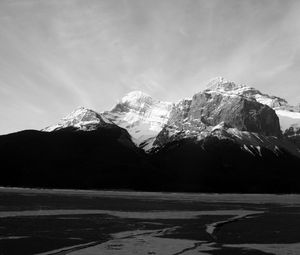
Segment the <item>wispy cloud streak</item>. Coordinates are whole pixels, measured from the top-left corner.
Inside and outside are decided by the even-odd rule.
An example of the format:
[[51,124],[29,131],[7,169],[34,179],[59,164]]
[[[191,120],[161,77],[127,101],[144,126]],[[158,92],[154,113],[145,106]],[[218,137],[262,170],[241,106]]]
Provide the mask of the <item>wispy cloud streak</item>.
[[52,123],[79,105],[94,108],[99,111],[109,109],[115,101],[132,89],[139,89],[163,100],[176,101],[183,97],[187,97],[204,88],[205,82],[215,76],[221,76],[254,86],[263,91],[284,97],[293,103],[300,102],[300,17],[300,2],[296,0],[255,0],[251,1],[229,0],[184,0],[149,1],[145,0],[89,0],[85,1],[77,0],[54,1],[38,0],[2,0],[0,5],[0,94],[1,118],[6,120],[0,126],[0,133],[27,128],[41,128]]

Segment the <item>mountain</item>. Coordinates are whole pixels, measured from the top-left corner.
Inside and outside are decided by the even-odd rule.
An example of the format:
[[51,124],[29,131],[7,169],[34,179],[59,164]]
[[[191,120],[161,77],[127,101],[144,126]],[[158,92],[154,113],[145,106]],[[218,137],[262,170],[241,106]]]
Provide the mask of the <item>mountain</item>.
[[287,138],[294,143],[300,148],[299,142],[300,138],[300,134],[295,131],[292,138],[291,134],[291,130],[295,130],[295,128],[300,127],[300,103],[296,106],[289,105],[287,101],[279,97],[267,95],[262,93],[254,88],[244,85],[233,83],[235,82],[228,81],[223,78],[214,78],[208,85],[207,91],[219,92],[224,95],[228,95],[232,96],[236,95],[247,98],[255,100],[260,103],[268,106],[275,110],[276,114],[279,118],[280,126],[282,132],[285,136]]
[[[279,136],[293,126],[300,126],[300,112],[297,112],[297,107],[289,105],[287,101],[281,98],[261,93],[259,90],[242,84],[237,84],[221,77],[217,77],[209,82],[206,89],[196,94],[190,99],[185,99],[180,101],[176,104],[168,102],[164,102],[154,99],[149,95],[140,91],[134,91],[129,93],[125,96],[114,106],[112,110],[99,113],[92,110],[81,107],[76,110],[64,118],[57,124],[43,129],[43,131],[53,131],[68,127],[86,131],[93,130],[99,125],[114,124],[127,130],[135,144],[146,151],[150,151],[158,145],[157,137],[167,123],[167,126],[177,125],[188,126],[195,125],[198,121],[197,133],[200,125],[204,128],[213,127],[223,122],[230,126],[242,131],[256,132],[260,134]],[[177,119],[177,124],[173,122]]]
[[100,127],[103,126],[115,125],[114,123],[107,119],[101,114],[89,109],[87,109],[83,107],[79,107],[71,113],[62,119],[58,124],[51,126],[47,127],[41,131],[46,131],[48,132],[55,131],[70,127],[74,128],[75,130],[90,131],[95,130]]
[[245,97],[252,99],[254,99],[258,102],[262,104],[266,105],[272,108],[275,108],[284,106],[288,106],[288,104],[286,100],[275,96],[270,96],[266,94],[261,93],[260,91],[254,88],[241,84],[237,84],[231,81],[229,81],[222,77],[218,77],[213,79],[208,83],[206,91],[213,91],[221,93],[225,95],[235,95]]
[[255,100],[260,103],[268,106],[275,110],[278,117],[279,117],[280,121],[281,128],[283,132],[291,126],[295,124],[300,124],[300,110],[299,106],[293,106],[289,105],[287,101],[279,97],[267,95],[254,88],[241,84],[237,84],[231,81],[227,81],[226,79],[220,77],[212,80],[208,83],[207,88],[208,91],[213,91],[221,93],[224,95],[232,95],[230,96],[236,95],[249,98]]
[[[192,98],[173,103],[159,101],[142,92],[134,91],[122,98],[110,111],[98,112],[81,107],[72,112],[56,124],[41,131],[28,130],[0,137],[0,152],[3,172],[5,177],[1,178],[0,185],[40,187],[115,189],[123,189],[207,192],[262,192],[281,193],[300,192],[297,182],[300,176],[300,127],[297,123],[298,109],[281,98],[264,94],[254,88],[228,81],[223,78],[217,78],[210,81],[205,89],[195,94]],[[292,116],[289,123],[281,116]],[[286,125],[287,129],[282,128]]]
[[134,141],[137,145],[142,147],[146,149],[151,147],[152,143],[157,135],[162,129],[167,122],[171,111],[173,107],[173,103],[159,101],[154,99],[150,96],[142,92],[138,91],[135,91],[128,94],[120,100],[112,110],[104,112],[103,115],[112,122],[116,124],[121,127],[126,129],[132,137]]
[[154,164],[162,170],[171,191],[179,185],[182,189],[187,188],[191,191],[196,190],[199,186],[206,192],[259,192],[290,192],[298,190],[295,179],[299,177],[300,155],[299,149],[282,134],[280,127],[280,122],[275,110],[270,107],[266,102],[272,106],[277,106],[284,103],[282,99],[265,95],[252,88],[226,81],[222,79],[217,79],[209,83],[207,89],[194,95],[191,100],[183,100],[174,106],[170,114],[169,120],[157,137],[150,152]]
[[165,124],[167,123],[170,113],[173,107],[173,103],[159,101],[154,99],[150,96],[140,91],[134,91],[129,93],[120,100],[111,111],[107,111],[100,113],[94,111],[83,107],[78,108],[64,118],[57,124],[47,127],[42,130],[49,132],[59,130],[68,127],[72,127],[78,130],[88,131],[97,129],[98,125],[114,124],[127,130],[135,144],[144,148],[148,147],[151,148],[152,143]]
[[0,136],[1,174],[0,185],[5,186],[51,188],[100,189],[147,189],[147,181],[155,177],[156,171],[154,167],[150,164],[147,157],[143,151],[139,149],[132,143],[131,138],[127,131],[115,125],[108,125],[100,126],[96,129],[85,131],[68,127],[51,132],[45,132],[33,130],[27,130],[7,135]]
[[[153,164],[160,169],[164,185],[164,189],[171,191],[178,190],[182,191],[203,192],[257,193],[300,193],[298,182],[300,176],[299,169],[300,164],[299,157],[292,154],[284,148],[273,145],[273,139],[267,139],[271,147],[261,146],[259,141],[260,137],[256,138],[256,146],[252,141],[251,137],[245,141],[230,137],[220,129],[218,131],[199,139],[191,137],[173,141],[168,143],[151,155]],[[242,140],[246,135],[241,137]]]

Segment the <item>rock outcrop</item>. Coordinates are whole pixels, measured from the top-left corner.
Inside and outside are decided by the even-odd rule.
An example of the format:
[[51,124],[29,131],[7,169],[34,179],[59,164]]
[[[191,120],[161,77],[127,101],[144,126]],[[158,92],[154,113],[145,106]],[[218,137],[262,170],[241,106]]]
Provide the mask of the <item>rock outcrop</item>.
[[188,117],[190,121],[200,120],[205,124],[209,126],[214,126],[224,121],[228,125],[243,131],[246,131],[260,133],[269,136],[280,136],[281,133],[280,128],[279,120],[274,110],[266,105],[261,104],[256,101],[240,96],[223,95],[220,93],[206,91],[194,95],[192,101]]

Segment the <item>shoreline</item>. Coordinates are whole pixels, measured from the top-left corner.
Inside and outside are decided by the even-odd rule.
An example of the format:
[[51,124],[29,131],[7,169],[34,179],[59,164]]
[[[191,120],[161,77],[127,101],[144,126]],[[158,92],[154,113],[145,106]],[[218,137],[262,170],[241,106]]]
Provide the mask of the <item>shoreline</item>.
[[251,194],[247,193],[199,193],[177,192],[145,191],[123,190],[100,190],[68,189],[61,189],[37,188],[15,187],[8,187],[0,186],[0,192],[16,192],[33,193],[42,194],[65,195],[71,195],[105,197],[125,197],[136,198],[136,199],[144,197],[150,198],[172,200],[193,200],[197,201],[210,202],[213,200],[215,202],[228,202],[251,203],[264,203],[287,204],[300,205],[300,194],[275,194],[255,193]]

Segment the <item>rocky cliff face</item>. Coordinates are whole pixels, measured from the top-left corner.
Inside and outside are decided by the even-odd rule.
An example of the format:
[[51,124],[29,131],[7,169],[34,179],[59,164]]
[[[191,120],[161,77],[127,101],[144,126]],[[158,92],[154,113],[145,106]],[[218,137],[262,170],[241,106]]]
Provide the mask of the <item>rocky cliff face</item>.
[[192,101],[188,116],[189,120],[195,121],[196,120],[200,120],[205,124],[209,126],[215,126],[222,122],[226,123],[228,125],[243,131],[246,131],[260,133],[269,136],[280,136],[280,127],[279,120],[274,110],[266,105],[261,104],[256,101],[240,96],[222,95],[224,94],[207,91],[194,95]]
[[228,81],[221,77],[222,78],[215,78],[207,85],[208,91],[213,91],[221,93],[224,95],[230,95],[232,96],[237,95],[251,99],[268,106],[275,110],[277,115],[280,120],[280,124],[282,132],[283,132],[290,127],[295,124],[300,124],[300,111],[298,106],[293,106],[288,104],[286,100],[279,97],[274,96],[265,94],[254,88],[241,84],[237,84],[233,82]]
[[[258,136],[265,137],[272,136],[277,137],[281,137],[281,133],[279,119],[274,110],[268,106],[260,103],[255,99],[237,91],[246,91],[243,86],[239,86],[232,82],[225,82],[219,80],[202,92],[195,94],[191,100],[183,100],[174,106],[170,114],[169,120],[166,125],[159,134],[153,144],[158,148],[170,142],[178,141],[182,139],[193,139],[196,141],[202,140],[209,136],[215,136],[222,138],[242,137],[247,141],[246,137],[252,137],[253,146],[265,146],[261,143],[257,145],[254,137]],[[276,148],[273,146],[272,151]]]

